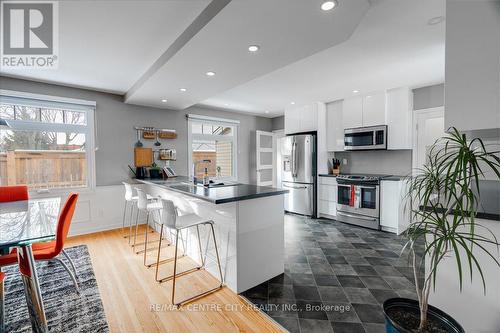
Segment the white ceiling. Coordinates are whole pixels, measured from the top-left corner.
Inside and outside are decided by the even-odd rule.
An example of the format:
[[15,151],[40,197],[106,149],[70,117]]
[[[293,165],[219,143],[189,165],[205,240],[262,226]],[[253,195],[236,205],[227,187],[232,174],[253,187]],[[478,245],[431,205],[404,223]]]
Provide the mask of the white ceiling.
[[[124,94],[127,103],[182,109],[195,104],[266,116],[277,116],[292,102],[330,101],[350,96],[355,88],[362,93],[406,85],[417,86],[444,81],[444,24],[430,26],[426,24],[430,18],[446,14],[444,0],[339,0],[339,7],[331,12],[322,12],[319,7],[323,0],[212,0],[125,1],[112,0],[108,1],[72,1],[60,2],[60,53],[58,70],[7,71],[0,68],[0,74]],[[256,54],[248,53],[247,48],[251,43],[262,46]],[[210,70],[218,73],[213,77],[207,77],[204,73]],[[189,89],[184,94],[178,90],[182,87]],[[169,99],[167,103],[160,102],[165,98]]]
[[159,56],[164,52],[206,6],[211,0],[179,0],[157,1],[143,0],[139,1],[101,0],[97,1],[80,0],[76,1],[59,1],[59,65],[57,70],[7,70],[0,67],[0,74],[67,85],[124,94]]
[[[369,8],[369,3],[365,0],[355,0],[343,1],[335,11],[325,13],[319,8],[323,0],[233,0],[195,36],[167,62],[147,79],[143,84],[127,94],[126,99],[128,103],[141,104],[178,109],[184,109],[237,86],[344,41],[349,37]],[[257,44],[262,48],[257,54],[248,53],[248,45]],[[215,71],[217,76],[209,77],[204,74],[208,71]],[[164,106],[161,100],[165,98],[169,101]],[[180,87],[187,88],[186,92],[179,92]]]
[[298,104],[319,101],[327,102],[344,98],[353,95],[352,90],[358,90],[363,93],[403,86],[420,86],[444,81],[445,41],[445,24],[427,25],[429,18],[445,15],[445,0],[385,0],[376,2],[368,12],[348,41],[333,47],[208,99],[201,103],[208,106],[229,108],[254,113],[270,112],[266,116],[274,116],[283,114],[283,109],[293,101]]

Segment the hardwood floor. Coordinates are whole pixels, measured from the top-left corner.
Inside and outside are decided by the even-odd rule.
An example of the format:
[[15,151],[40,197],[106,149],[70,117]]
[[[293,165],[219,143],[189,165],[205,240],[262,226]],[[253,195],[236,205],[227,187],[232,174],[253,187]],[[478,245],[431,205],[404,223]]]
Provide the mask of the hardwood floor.
[[[154,268],[143,267],[143,255],[135,255],[122,235],[120,229],[114,230],[69,238],[66,243],[67,247],[83,244],[88,246],[107,318],[111,332],[232,332],[281,332],[280,328],[258,311],[251,308],[247,302],[226,287],[214,293],[183,306],[179,309],[172,309],[170,303],[172,282],[168,281],[160,284],[155,281]],[[217,285],[217,280],[205,271],[200,271],[177,278],[176,298],[189,296]],[[191,265],[189,258],[184,258],[183,265]]]

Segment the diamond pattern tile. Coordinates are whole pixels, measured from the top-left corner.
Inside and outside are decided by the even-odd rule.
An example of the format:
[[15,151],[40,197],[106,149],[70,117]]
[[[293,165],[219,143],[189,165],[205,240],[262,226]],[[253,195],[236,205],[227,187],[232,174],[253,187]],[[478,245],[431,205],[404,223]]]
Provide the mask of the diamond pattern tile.
[[382,305],[386,299],[394,297],[416,298],[412,270],[406,254],[401,255],[404,239],[396,235],[341,223],[333,220],[313,219],[292,215],[285,215],[285,273],[247,291],[242,294],[290,332],[376,333],[385,332]]

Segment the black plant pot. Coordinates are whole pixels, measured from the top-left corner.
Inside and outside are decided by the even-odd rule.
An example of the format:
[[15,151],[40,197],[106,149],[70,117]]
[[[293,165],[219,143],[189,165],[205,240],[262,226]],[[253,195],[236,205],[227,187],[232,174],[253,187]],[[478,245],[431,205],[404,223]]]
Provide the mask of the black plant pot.
[[[417,314],[417,319],[420,313],[418,301],[405,298],[392,298],[386,300],[383,305],[383,309],[386,322],[386,333],[414,333],[415,331],[406,327],[395,321],[394,314],[395,311],[407,314]],[[450,333],[466,333],[459,323],[446,313],[433,306],[429,305],[427,311],[428,321],[433,323],[433,325],[440,327],[442,331]]]

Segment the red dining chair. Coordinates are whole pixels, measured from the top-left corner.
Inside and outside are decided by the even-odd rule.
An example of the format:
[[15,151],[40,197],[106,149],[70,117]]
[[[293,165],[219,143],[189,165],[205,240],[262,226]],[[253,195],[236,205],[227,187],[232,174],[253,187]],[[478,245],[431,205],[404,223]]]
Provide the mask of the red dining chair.
[[[46,261],[54,260],[59,262],[68,273],[70,276],[76,289],[79,290],[76,278],[77,273],[76,268],[72,260],[64,250],[64,246],[72,219],[78,198],[78,194],[74,193],[71,193],[65,203],[59,216],[56,234],[56,240],[54,241],[42,243],[37,243],[33,244],[33,251],[34,259]],[[0,256],[0,267],[11,265],[17,263],[17,251],[15,250],[8,255]],[[73,271],[71,271],[65,262],[58,257],[61,253],[68,259]]]
[[0,202],[8,202],[17,201],[28,200],[28,187],[25,185],[20,185],[16,186],[0,186]]

